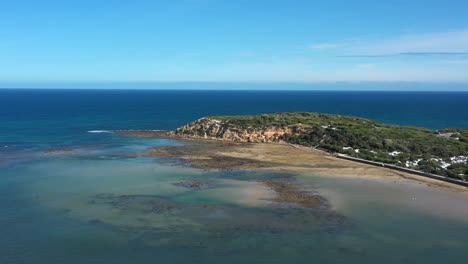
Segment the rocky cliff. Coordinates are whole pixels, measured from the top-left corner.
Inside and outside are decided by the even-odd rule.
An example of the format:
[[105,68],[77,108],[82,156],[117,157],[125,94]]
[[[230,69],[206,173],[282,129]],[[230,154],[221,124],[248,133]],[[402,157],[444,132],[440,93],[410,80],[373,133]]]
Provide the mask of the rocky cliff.
[[216,139],[239,142],[282,142],[280,136],[287,134],[291,134],[292,132],[291,128],[287,127],[270,127],[262,129],[258,128],[239,128],[227,121],[222,121],[209,118],[202,118],[181,127],[176,130],[174,134],[179,135],[197,138]]

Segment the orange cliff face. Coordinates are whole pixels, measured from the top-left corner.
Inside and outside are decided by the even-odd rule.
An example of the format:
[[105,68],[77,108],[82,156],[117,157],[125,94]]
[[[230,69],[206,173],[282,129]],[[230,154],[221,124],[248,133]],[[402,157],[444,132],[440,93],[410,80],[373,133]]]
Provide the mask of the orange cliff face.
[[199,138],[214,139],[239,142],[264,142],[262,143],[271,142],[284,142],[279,137],[285,134],[293,134],[291,127],[273,127],[262,129],[238,128],[218,120],[206,118],[202,118],[179,128],[174,132],[177,135]]

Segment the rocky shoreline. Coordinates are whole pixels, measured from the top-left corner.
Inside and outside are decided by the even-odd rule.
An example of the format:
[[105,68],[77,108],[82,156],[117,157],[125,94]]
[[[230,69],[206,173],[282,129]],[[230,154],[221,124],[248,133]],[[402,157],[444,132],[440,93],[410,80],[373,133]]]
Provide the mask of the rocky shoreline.
[[[177,158],[182,157],[191,167],[206,169],[249,169],[256,170],[288,168],[288,170],[316,172],[323,175],[334,175],[339,176],[373,178],[392,180],[410,179],[424,184],[448,187],[467,192],[467,187],[450,182],[443,182],[437,179],[426,178],[419,173],[403,172],[389,168],[382,168],[338,159],[328,152],[308,147],[291,144],[282,140],[282,135],[293,133],[290,128],[271,127],[262,129],[240,128],[235,128],[215,119],[209,118],[202,118],[183,126],[174,131],[136,130],[122,130],[114,131],[115,134],[147,138],[163,138],[211,143],[208,147],[204,145],[176,147],[162,147],[150,149],[144,156]],[[265,149],[287,147],[295,148],[298,152],[305,151],[308,155],[326,157],[327,161],[318,164],[309,161],[294,165],[294,160],[284,159],[280,162],[273,162],[264,158],[268,151],[263,150],[254,157],[249,157],[225,155],[235,149],[242,151],[260,145]],[[358,172],[362,170],[376,171],[374,176],[367,172]],[[291,155],[303,155],[303,153],[295,153]],[[249,144],[251,143],[266,143],[264,144]],[[336,167],[343,167],[341,171]],[[285,153],[291,152],[289,148]]]

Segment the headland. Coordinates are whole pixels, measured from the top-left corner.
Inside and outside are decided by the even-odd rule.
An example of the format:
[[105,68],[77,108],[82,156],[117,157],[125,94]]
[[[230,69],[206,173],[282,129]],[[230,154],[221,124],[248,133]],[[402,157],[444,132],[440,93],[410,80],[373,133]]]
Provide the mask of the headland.
[[150,157],[181,158],[193,167],[207,169],[288,171],[296,173],[346,177],[372,178],[390,181],[415,181],[422,184],[436,185],[466,191],[466,187],[411,173],[337,158],[335,154],[339,153],[375,162],[380,162],[452,178],[464,181],[466,174],[467,165],[465,159],[468,155],[467,129],[447,129],[436,131],[423,128],[391,125],[356,117],[316,113],[295,113],[270,114],[251,116],[227,116],[205,117],[183,126],[174,131],[132,130],[120,130],[114,132],[123,135],[150,138],[172,138],[180,140],[190,140],[204,143],[184,146],[151,148],[148,152],[139,155]]

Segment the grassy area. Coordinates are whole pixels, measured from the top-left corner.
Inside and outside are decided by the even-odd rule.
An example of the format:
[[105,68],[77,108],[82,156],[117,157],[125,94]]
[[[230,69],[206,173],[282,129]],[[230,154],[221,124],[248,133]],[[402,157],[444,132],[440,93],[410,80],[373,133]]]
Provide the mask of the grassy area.
[[271,114],[236,116],[212,116],[208,118],[221,121],[229,127],[251,130],[252,129],[265,129],[273,127],[291,128],[293,133],[278,136],[278,140],[283,140],[290,143],[322,148],[330,151],[342,153],[361,158],[404,166],[408,163],[412,167],[420,170],[461,179],[466,179],[468,172],[468,164],[453,164],[446,168],[442,167],[443,162],[450,163],[450,158],[457,156],[468,156],[468,129],[449,128],[438,131],[417,127],[393,125],[356,117],[330,114],[301,112],[288,112]]

